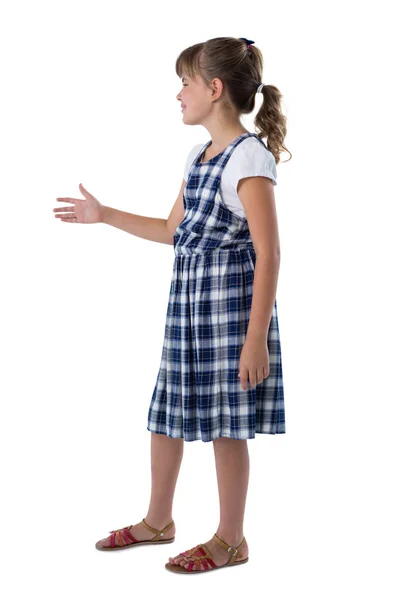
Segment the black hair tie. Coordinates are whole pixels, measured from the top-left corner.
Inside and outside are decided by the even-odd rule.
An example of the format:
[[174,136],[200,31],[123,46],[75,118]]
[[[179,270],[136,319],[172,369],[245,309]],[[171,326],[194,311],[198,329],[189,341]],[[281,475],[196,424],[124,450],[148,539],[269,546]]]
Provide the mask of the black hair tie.
[[248,49],[249,47],[250,46],[255,43],[254,41],[250,40],[247,39],[242,37],[243,38],[238,38],[246,42]]

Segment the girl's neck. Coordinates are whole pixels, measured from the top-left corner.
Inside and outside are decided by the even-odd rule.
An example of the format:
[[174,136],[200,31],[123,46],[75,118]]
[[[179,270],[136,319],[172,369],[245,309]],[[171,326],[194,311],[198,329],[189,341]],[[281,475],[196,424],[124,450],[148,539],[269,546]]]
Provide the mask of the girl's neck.
[[208,147],[206,151],[207,155],[215,155],[222,151],[225,148],[234,140],[241,135],[245,133],[250,133],[247,129],[241,128],[240,130],[232,131],[228,133],[224,132],[223,138],[220,138],[216,141],[212,139],[211,143]]

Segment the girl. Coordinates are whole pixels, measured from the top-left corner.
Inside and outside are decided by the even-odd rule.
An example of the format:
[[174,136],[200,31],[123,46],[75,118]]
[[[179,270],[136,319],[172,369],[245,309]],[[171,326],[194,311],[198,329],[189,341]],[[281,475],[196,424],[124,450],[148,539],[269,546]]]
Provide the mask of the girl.
[[[133,215],[102,205],[80,184],[85,200],[57,198],[73,204],[71,208],[55,208],[63,221],[84,223],[103,222],[143,238],[173,245],[175,254],[160,367],[149,408],[147,429],[151,432],[152,491],[147,515],[140,523],[110,531],[111,535],[95,544],[99,550],[125,549],[134,545],[172,543],[175,538],[175,524],[172,518],[173,497],[183,454],[183,441],[213,441],[220,502],[220,521],[217,531],[209,540],[170,558],[165,567],[175,573],[199,573],[218,568],[247,563],[249,550],[242,530],[249,475],[248,440],[259,434],[282,434],[286,432],[280,341],[275,297],[280,261],[280,249],[273,188],[276,183],[276,166],[280,161],[280,151],[285,150],[286,120],[280,109],[281,94],[276,87],[262,83],[263,58],[261,52],[246,38],[220,37],[187,48],[177,58],[175,71],[184,84],[177,97],[182,107],[184,123],[192,125],[202,124],[209,132],[212,140],[195,146],[189,153],[180,192],[167,220]],[[253,111],[257,91],[263,95],[262,105],[255,118],[258,133],[252,133],[243,128],[240,117]]]

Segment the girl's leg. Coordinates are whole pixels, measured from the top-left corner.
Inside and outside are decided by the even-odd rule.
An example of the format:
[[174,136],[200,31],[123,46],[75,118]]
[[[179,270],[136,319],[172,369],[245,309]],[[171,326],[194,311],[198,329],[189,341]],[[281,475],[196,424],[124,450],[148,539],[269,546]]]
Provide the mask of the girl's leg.
[[[172,511],[174,494],[177,480],[183,456],[184,438],[171,438],[165,435],[155,433],[151,432],[151,477],[152,481],[151,494],[149,506],[145,520],[152,527],[158,529],[162,529],[173,520]],[[150,531],[139,522],[131,527],[129,531],[139,541],[152,539],[156,535]],[[164,539],[168,539],[174,537],[175,533],[175,525],[165,533]],[[111,536],[102,540],[104,546],[110,545],[110,540]]]
[[[243,539],[243,524],[249,477],[249,458],[247,440],[238,440],[222,437],[213,441],[217,475],[220,505],[220,522],[216,534],[224,541],[232,546],[237,547]],[[219,566],[227,563],[230,557],[227,551],[219,544],[212,539],[206,542],[214,558],[214,562]],[[190,564],[183,559],[182,555],[177,555],[169,561],[186,567]],[[242,558],[246,558],[248,554],[248,547],[246,542],[242,548]]]
[[227,438],[219,438],[213,442],[217,474],[220,505],[220,523],[216,532],[218,536],[229,544],[236,547],[243,539],[243,524],[249,477],[249,456],[247,444],[247,440],[238,440]]
[[[165,435],[157,434],[151,432],[151,475],[152,479],[151,496],[148,511],[145,518],[146,522],[157,529],[161,529],[172,521],[172,511],[174,495],[178,476],[183,456],[184,444],[184,438],[171,438]],[[175,529],[174,527],[167,532],[165,537],[168,538],[175,536]]]

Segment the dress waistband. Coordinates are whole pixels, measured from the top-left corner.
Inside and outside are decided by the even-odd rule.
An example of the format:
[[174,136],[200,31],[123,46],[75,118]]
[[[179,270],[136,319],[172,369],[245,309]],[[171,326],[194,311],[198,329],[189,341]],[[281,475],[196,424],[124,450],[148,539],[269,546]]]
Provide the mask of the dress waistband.
[[[222,248],[215,248],[207,250],[204,250],[193,248],[193,251],[187,252],[183,252],[179,251],[175,253],[175,257],[181,257],[197,255],[211,255],[217,253],[234,253],[238,254],[239,253],[250,252],[255,254],[254,245],[248,245],[244,247]],[[187,250],[191,248],[183,247]]]

